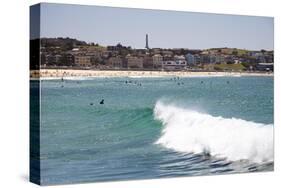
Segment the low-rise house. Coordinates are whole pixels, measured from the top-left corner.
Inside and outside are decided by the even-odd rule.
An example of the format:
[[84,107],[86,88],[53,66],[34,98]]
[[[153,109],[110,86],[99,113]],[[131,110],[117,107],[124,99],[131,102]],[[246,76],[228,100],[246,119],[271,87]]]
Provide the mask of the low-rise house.
[[147,55],[146,54],[143,58],[143,68],[147,68],[152,69],[153,67],[153,58],[151,56]]
[[220,55],[216,55],[215,58],[215,63],[218,64],[225,63],[225,59],[224,56]]
[[62,56],[59,54],[47,54],[43,57],[45,57],[43,62],[45,63],[43,64],[50,65],[59,65],[61,62]]
[[110,53],[109,51],[105,51],[101,53],[102,58],[108,58]]
[[249,50],[248,55],[254,57],[262,56],[263,55],[261,51],[250,51]]
[[234,59],[234,64],[238,64],[243,63],[239,60],[241,59]]
[[108,59],[108,63],[110,67],[115,68],[122,68],[122,64],[123,66],[122,62],[123,62],[121,57],[111,57]]
[[161,50],[160,48],[153,48],[152,50],[151,48],[151,53],[154,54],[158,54],[162,51]]
[[208,64],[212,61],[210,61],[210,56],[206,54],[202,54],[201,57],[201,63],[204,64]]
[[162,64],[162,68],[165,70],[184,70],[186,67],[186,62],[182,62],[170,60],[166,61],[163,61]]
[[61,65],[64,66],[74,66],[75,65],[74,60],[74,56],[70,53],[64,53],[63,55],[62,53],[61,61]]
[[94,56],[86,54],[86,56],[90,56],[90,60],[92,65],[96,66],[99,65],[104,65],[105,63],[105,62],[103,58],[99,56]]
[[180,62],[182,65],[182,63],[186,64],[186,60],[184,56],[182,55],[176,55],[175,54],[174,59],[176,62]]
[[266,59],[264,55],[260,55],[262,56],[258,56],[257,59],[259,63],[266,63]]
[[201,56],[199,54],[195,54],[194,56],[194,60],[195,62],[193,63],[197,64],[201,62]]
[[265,62],[269,63],[273,63],[274,62],[274,58],[273,54],[268,54],[264,56],[265,60]]
[[194,65],[195,63],[195,59],[194,55],[193,55],[189,53],[187,54],[186,55],[186,60],[188,65]]
[[83,55],[76,55],[74,58],[75,65],[82,67],[90,67],[91,65],[91,56]]
[[128,54],[125,58],[126,63],[128,68],[143,68],[143,59],[142,57],[138,57],[129,55]]
[[173,52],[171,51],[166,50],[165,52],[164,49],[161,53],[163,56],[168,57],[172,57],[173,56]]
[[163,57],[163,61],[173,61],[174,59],[174,57],[169,55],[164,55]]
[[216,55],[210,55],[209,58],[210,58],[209,63],[214,64],[216,63]]
[[184,56],[180,55],[182,56],[174,56],[174,60],[164,60],[162,64],[162,68],[166,70],[182,70],[186,69],[187,63]]
[[163,58],[164,57],[159,54],[156,54],[152,56],[153,66],[154,68],[158,68],[162,67]]
[[272,63],[258,63],[256,67],[257,70],[260,71],[273,71],[274,67],[274,64]]
[[117,46],[107,46],[107,50],[110,51],[118,51],[119,49],[119,47]]

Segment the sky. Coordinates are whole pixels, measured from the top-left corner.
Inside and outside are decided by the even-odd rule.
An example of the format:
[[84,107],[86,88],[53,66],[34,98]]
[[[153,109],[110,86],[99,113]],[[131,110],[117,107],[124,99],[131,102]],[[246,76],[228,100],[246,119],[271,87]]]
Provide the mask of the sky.
[[149,38],[149,48],[179,48],[202,49],[222,47],[237,48],[253,50],[259,50],[264,49],[269,50],[273,50],[274,46],[274,19],[271,17],[245,16],[216,14],[198,13],[175,11],[167,11],[139,9],[117,8],[95,6],[54,4],[43,3],[41,6],[41,37],[67,37],[74,38],[88,42],[93,42],[104,46],[111,45],[116,45],[117,43],[134,48],[145,48],[145,35],[148,34]]

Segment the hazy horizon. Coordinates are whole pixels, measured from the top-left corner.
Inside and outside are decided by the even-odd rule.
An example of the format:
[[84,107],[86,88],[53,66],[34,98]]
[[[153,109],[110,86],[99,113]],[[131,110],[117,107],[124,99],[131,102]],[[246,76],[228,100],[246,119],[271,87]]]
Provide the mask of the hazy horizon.
[[73,38],[84,41],[88,43],[92,42],[97,43],[103,46],[114,45],[120,43],[125,46],[129,46],[139,49],[145,47],[145,35],[149,34],[149,48],[187,48],[191,49],[228,48],[235,48],[251,50],[274,50],[274,26],[272,17],[248,16],[230,15],[173,11],[154,10],[127,8],[119,8],[95,6],[41,3],[41,38],[45,37],[49,38],[66,37]]

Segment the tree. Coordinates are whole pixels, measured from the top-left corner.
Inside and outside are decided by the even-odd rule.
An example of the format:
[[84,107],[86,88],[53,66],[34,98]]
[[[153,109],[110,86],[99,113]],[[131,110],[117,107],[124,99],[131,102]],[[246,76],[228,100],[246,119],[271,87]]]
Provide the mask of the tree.
[[236,55],[238,55],[238,51],[237,50],[233,50],[235,51],[232,51],[232,55],[238,56]]
[[120,48],[124,47],[120,44],[122,43],[118,43],[116,46],[116,47]]

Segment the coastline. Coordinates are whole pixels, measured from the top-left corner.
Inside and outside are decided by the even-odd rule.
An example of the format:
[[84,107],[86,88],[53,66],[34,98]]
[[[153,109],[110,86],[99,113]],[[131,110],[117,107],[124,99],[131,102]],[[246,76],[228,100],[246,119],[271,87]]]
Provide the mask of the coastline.
[[86,70],[66,69],[43,69],[39,70],[30,70],[30,78],[51,78],[74,77],[130,77],[184,77],[209,77],[231,76],[235,77],[244,76],[274,76],[274,73],[260,72],[212,72],[204,71],[200,72],[192,71],[149,71],[141,70],[143,71],[133,70]]

